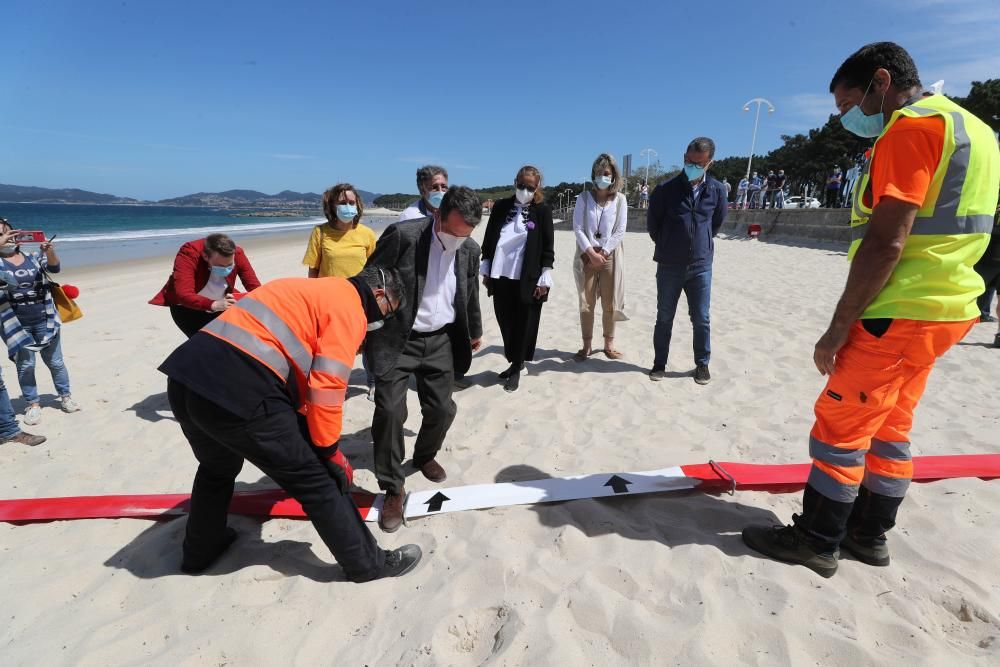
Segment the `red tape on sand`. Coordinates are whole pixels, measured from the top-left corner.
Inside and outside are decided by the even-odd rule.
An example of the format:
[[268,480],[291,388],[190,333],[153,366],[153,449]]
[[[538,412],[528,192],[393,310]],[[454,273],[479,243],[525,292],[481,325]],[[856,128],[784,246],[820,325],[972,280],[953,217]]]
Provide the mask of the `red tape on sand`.
[[[190,494],[158,494],[154,495],[120,495],[0,500],[0,521],[18,523],[59,520],[106,518],[166,518],[187,513]],[[785,492],[800,489],[804,486],[809,472],[810,464],[751,464],[731,462],[712,463],[681,466],[685,476],[699,480],[698,488],[708,492],[734,489]],[[914,482],[928,482],[957,478],[977,478],[988,480],[1000,478],[1000,454],[924,456],[914,458]],[[305,518],[300,505],[281,490],[235,492],[230,508],[231,513],[274,518]],[[363,519],[367,519],[377,497],[370,494],[352,494]]]

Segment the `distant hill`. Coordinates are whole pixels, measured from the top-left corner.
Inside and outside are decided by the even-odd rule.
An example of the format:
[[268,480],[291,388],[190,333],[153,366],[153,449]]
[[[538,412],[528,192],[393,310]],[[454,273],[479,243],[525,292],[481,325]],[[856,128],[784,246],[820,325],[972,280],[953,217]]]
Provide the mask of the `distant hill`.
[[[35,203],[116,204],[154,204],[170,206],[200,206],[222,208],[297,208],[304,209],[321,207],[322,196],[312,192],[302,193],[287,190],[271,195],[259,191],[235,189],[217,193],[201,192],[180,197],[151,202],[75,189],[54,189],[0,184],[0,202]],[[379,194],[358,190],[362,200],[367,204],[372,204]]]
[[64,189],[53,189],[28,186],[23,186],[0,184],[0,202],[29,203],[74,203],[97,204],[135,204],[140,202],[135,199],[119,197],[114,195],[97,193],[72,188]]

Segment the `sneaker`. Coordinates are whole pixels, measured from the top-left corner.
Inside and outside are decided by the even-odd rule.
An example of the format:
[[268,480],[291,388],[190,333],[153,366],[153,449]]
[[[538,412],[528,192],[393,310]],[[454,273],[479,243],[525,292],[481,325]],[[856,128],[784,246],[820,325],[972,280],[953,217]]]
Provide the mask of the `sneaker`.
[[41,409],[39,405],[32,405],[27,408],[23,420],[26,425],[31,425],[31,426],[39,424],[41,420]]
[[46,437],[32,434],[26,432],[20,431],[16,435],[0,440],[0,444],[11,443],[15,443],[33,447],[46,442]]
[[1000,348],[1000,332],[998,332],[995,336],[994,340],[993,347],[998,348]]
[[61,398],[61,407],[62,411],[68,413],[72,413],[80,411],[81,407],[79,405],[70,395],[66,395]]
[[752,549],[773,559],[789,563],[802,565],[827,578],[832,577],[837,572],[839,552],[829,554],[818,552],[809,544],[804,534],[795,526],[749,526],[742,531],[743,541]]
[[848,533],[842,541],[841,546],[859,561],[872,566],[881,567],[890,565],[890,556],[888,547],[884,536],[868,541],[861,541],[854,538]]
[[995,317],[989,314],[981,314],[980,319],[980,323],[992,323],[998,321]]
[[210,555],[197,558],[184,557],[180,568],[183,573],[188,574],[198,574],[206,570],[222,556],[235,541],[238,535],[236,531],[231,527],[227,527],[217,548]]
[[510,393],[516,392],[519,387],[520,375],[520,371],[514,371],[507,377],[503,388],[505,392]]
[[[498,374],[498,377],[505,380],[510,377],[511,373],[514,372],[514,367],[512,363],[508,368]],[[517,370],[519,371],[525,369],[522,363]]]
[[655,366],[648,374],[650,381],[660,381],[665,379],[666,375],[665,371],[665,367]]
[[703,364],[697,366],[694,375],[694,381],[700,385],[706,385],[711,381],[711,377],[708,366]]
[[418,545],[412,544],[408,544],[394,550],[386,552],[384,564],[379,573],[374,580],[392,577],[399,577],[413,570],[422,558],[422,551]]
[[383,532],[392,533],[399,529],[403,519],[403,512],[405,501],[405,491],[401,490],[399,494],[385,493],[382,507],[379,518],[379,525]]

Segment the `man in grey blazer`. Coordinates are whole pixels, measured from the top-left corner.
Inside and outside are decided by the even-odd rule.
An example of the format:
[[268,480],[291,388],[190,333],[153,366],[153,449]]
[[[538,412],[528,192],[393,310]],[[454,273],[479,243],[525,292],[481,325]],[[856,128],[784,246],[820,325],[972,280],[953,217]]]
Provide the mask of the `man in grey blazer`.
[[479,301],[480,246],[469,237],[481,219],[481,201],[471,189],[458,185],[447,192],[434,216],[391,224],[381,236],[367,265],[396,269],[402,281],[406,305],[380,329],[367,335],[366,347],[376,382],[372,436],[374,441],[376,478],[386,495],[378,524],[386,532],[396,531],[402,522],[405,488],[403,427],[407,417],[406,397],[410,377],[414,375],[423,419],[414,448],[413,463],[429,481],[443,482],[447,473],[435,459],[458,410],[452,398],[454,377],[467,373],[473,353],[481,346],[482,326]]

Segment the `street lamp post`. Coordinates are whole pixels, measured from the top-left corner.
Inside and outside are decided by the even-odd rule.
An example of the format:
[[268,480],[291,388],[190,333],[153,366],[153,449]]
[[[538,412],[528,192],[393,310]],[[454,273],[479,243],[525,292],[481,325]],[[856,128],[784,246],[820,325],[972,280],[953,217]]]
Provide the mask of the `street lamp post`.
[[650,164],[650,157],[654,156],[658,157],[658,153],[654,149],[650,148],[645,148],[640,152],[640,156],[646,155],[647,159],[647,163],[645,175],[645,184],[648,185],[648,176]]
[[744,105],[743,110],[745,112],[750,111],[750,104],[756,104],[756,111],[751,148],[746,174],[748,180],[750,176],[752,160],[755,148],[756,136],[758,127],[760,110],[762,104],[766,104],[768,108],[768,113],[773,113],[775,109],[772,103],[766,99],[758,97],[750,100]]

